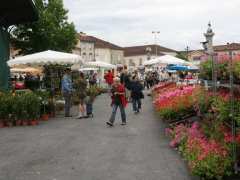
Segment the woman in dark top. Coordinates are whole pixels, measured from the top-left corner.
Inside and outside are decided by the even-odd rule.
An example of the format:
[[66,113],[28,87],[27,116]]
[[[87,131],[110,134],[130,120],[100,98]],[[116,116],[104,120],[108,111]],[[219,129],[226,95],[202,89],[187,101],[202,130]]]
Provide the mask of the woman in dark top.
[[82,119],[80,118],[86,117],[85,103],[84,100],[87,94],[87,82],[85,78],[83,73],[81,71],[79,79],[76,81],[75,85],[76,93],[79,99],[79,114],[77,118]]
[[132,80],[131,87],[131,99],[132,97],[133,110],[136,114],[140,112],[141,106],[141,99],[144,98],[143,92],[141,91],[143,91],[143,87],[139,80],[137,76],[134,76]]

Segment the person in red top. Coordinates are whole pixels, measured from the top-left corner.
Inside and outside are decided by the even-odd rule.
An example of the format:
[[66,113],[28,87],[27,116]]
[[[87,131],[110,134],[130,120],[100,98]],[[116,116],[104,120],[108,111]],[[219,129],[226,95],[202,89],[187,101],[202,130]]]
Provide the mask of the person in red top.
[[112,96],[112,112],[111,116],[109,120],[106,124],[110,126],[113,126],[115,120],[116,114],[118,107],[119,107],[121,113],[122,125],[126,125],[126,117],[125,108],[127,105],[127,101],[125,95],[125,89],[124,85],[120,83],[120,79],[119,78],[115,78],[114,81],[114,83],[111,90]]
[[109,87],[110,89],[113,83],[114,76],[112,72],[110,71],[112,70],[108,70],[108,73],[105,74],[104,78]]

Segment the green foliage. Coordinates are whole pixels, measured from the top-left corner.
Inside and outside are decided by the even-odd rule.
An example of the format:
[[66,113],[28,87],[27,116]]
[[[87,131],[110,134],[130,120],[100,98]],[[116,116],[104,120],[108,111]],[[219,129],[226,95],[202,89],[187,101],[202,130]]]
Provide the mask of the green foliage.
[[87,90],[87,95],[93,98],[94,98],[99,94],[99,90],[97,86],[90,86]]
[[179,116],[178,112],[175,111],[171,109],[165,109],[163,110],[162,110],[158,112],[160,116],[163,120],[167,120],[166,121],[175,119],[179,118]]
[[23,93],[17,94],[16,95],[8,93],[0,95],[0,119],[6,121],[26,120],[31,120],[36,119],[39,117],[40,111],[40,101],[39,97],[35,94],[31,92],[27,92]]
[[187,54],[179,53],[176,55],[176,57],[181,59],[186,60],[188,61],[187,56]]
[[62,0],[53,0],[49,1],[48,5],[45,7],[42,0],[36,0],[36,5],[38,9],[39,13],[39,20],[36,22],[16,26],[11,35],[12,42],[16,48],[21,50],[19,54],[28,54],[41,51],[48,50],[52,50],[70,52],[74,47],[77,42],[77,38],[75,28],[73,23],[69,23],[67,15],[68,11],[64,9]]
[[200,72],[201,72],[199,76],[199,77],[203,79],[210,80],[212,79],[212,65],[210,60],[206,61],[205,61],[201,63],[200,68]]

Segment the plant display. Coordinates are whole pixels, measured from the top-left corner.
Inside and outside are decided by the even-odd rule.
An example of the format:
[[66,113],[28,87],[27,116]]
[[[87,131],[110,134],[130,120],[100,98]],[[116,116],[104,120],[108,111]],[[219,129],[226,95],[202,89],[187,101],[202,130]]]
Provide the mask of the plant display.
[[[237,135],[234,139],[232,135],[231,124],[232,120],[230,116],[231,112],[230,92],[228,88],[223,87],[219,88],[216,94],[205,90],[203,88],[196,86],[187,86],[179,87],[170,85],[165,83],[154,86],[154,99],[153,104],[156,111],[160,115],[163,120],[175,120],[171,126],[165,130],[166,134],[171,137],[170,146],[178,150],[186,161],[192,174],[200,177],[204,179],[222,179],[233,174],[234,170],[233,168],[234,160],[232,154],[232,147],[233,143],[237,143],[237,147],[240,148],[240,131],[237,131]],[[238,89],[234,88],[234,112],[233,117],[239,127],[240,125],[240,97]],[[192,116],[200,116],[196,120],[190,121],[185,121],[179,125],[180,121],[175,121],[178,119],[184,118],[185,114],[192,113]]]
[[153,103],[156,110],[164,120],[170,120],[175,119],[179,117],[183,117],[184,116],[195,112],[194,109],[194,95],[198,88],[196,87],[190,86],[186,86],[184,87],[179,87],[181,88],[176,87],[162,93],[157,96],[156,97]]
[[[229,67],[230,63],[230,59],[228,58],[224,58],[222,59],[218,59],[217,63],[216,61],[217,79],[220,80],[225,81],[229,81],[229,72],[230,68]],[[203,61],[200,66],[200,78],[207,80],[211,80],[212,78],[212,64],[211,60],[206,60],[208,61]],[[233,72],[235,83],[239,83],[240,81],[240,60],[236,59],[234,59],[233,62]]]
[[172,139],[170,146],[178,149],[186,160],[187,160],[189,168],[193,175],[195,175],[209,179],[215,178],[217,179],[221,179],[225,176],[231,175],[232,171],[232,164],[231,153],[229,143],[229,132],[220,131],[224,137],[222,142],[217,139],[211,138],[206,137],[203,129],[199,123],[195,122],[190,128],[182,124],[177,126],[172,129],[167,129],[166,132]]
[[26,124],[26,125],[34,121],[36,122],[40,115],[40,106],[41,102],[38,96],[35,94],[31,92],[24,92],[26,93],[14,94],[8,93],[0,95],[0,121],[4,123],[7,126],[12,126],[13,124],[17,125]]

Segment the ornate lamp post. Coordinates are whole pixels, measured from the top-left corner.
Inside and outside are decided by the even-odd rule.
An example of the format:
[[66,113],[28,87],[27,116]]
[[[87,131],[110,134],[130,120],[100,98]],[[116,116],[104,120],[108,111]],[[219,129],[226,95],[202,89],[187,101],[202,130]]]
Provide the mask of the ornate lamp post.
[[188,45],[185,50],[186,50],[186,57],[188,61],[189,59],[189,49],[190,49]]
[[150,60],[151,58],[151,54],[152,50],[151,47],[147,47],[146,50],[147,56],[147,60]]
[[215,34],[212,29],[211,24],[209,21],[207,32],[203,34],[205,35],[206,40],[207,41],[203,42],[202,41],[203,47],[206,53],[209,57],[210,60],[211,58],[212,64],[212,80],[213,84],[212,82],[214,93],[215,94],[216,94],[217,88],[216,71],[214,56],[215,54],[214,55],[213,42],[213,38]]
[[160,31],[152,31],[152,34],[154,34],[154,39],[155,43],[154,41],[155,45],[155,49],[156,59],[158,54],[157,51],[157,35],[160,34]]

